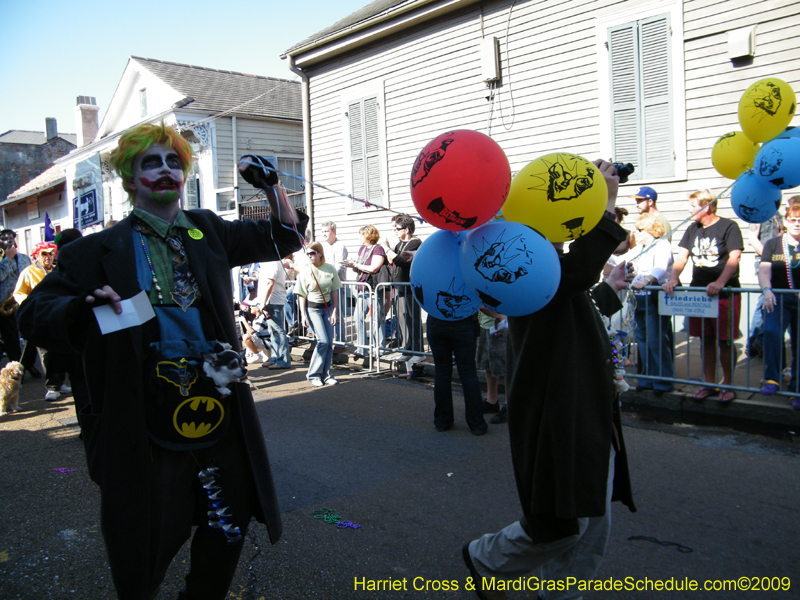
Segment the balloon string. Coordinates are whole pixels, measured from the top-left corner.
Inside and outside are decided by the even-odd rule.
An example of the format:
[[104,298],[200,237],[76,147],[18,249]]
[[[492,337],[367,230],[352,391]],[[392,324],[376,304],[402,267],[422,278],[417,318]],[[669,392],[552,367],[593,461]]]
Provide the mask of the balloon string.
[[421,217],[383,207],[369,202],[369,201],[357,198],[350,194],[345,194],[332,189],[326,186],[304,178],[304,177],[283,172],[265,165],[259,164],[243,158],[239,163],[243,163],[274,172],[278,175],[294,179],[325,190],[329,192],[356,202],[362,203],[366,208],[373,208],[399,215],[408,216],[417,220],[422,224],[427,222]]
[[731,189],[735,182],[735,180],[712,201],[700,208],[679,224],[668,234],[653,240],[647,247],[642,249],[639,254],[629,260],[628,263],[633,263],[636,261],[653,248],[657,243],[657,242],[666,237],[672,241],[672,236],[684,225],[709,206],[716,203],[725,196],[726,193]]

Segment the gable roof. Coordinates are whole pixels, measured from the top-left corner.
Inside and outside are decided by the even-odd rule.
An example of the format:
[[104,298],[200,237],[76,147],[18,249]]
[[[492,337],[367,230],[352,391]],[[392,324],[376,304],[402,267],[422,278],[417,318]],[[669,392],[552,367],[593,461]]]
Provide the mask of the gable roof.
[[8,195],[6,201],[2,204],[7,204],[38,193],[45,190],[52,188],[66,181],[66,176],[64,171],[59,165],[53,165],[33,179],[18,189]]
[[230,111],[237,115],[302,121],[301,88],[300,82],[214,69],[131,56],[131,60],[139,64],[179,93],[195,100],[186,106],[192,109],[220,112]]
[[[40,132],[21,130],[10,130],[0,135],[0,143],[32,145],[44,145],[48,141],[44,132]],[[56,136],[74,145],[77,145],[77,134],[72,134],[60,133]]]
[[350,29],[364,22],[379,16],[384,16],[402,5],[415,4],[419,0],[374,0],[374,1],[328,27],[307,38],[286,51],[282,56],[290,55],[296,50]]

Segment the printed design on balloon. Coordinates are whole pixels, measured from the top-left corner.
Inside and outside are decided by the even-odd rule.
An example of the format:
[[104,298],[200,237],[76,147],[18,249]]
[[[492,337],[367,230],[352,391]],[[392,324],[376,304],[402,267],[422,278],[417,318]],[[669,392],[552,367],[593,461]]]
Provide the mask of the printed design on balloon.
[[729,140],[736,137],[736,132],[730,132],[723,135],[719,138],[717,142],[718,144],[726,140]]
[[756,221],[755,217],[761,212],[759,207],[754,207],[741,204],[739,207],[739,211],[742,219],[749,223],[757,222]]
[[[767,115],[771,116],[775,116],[782,103],[780,87],[771,82],[767,81],[755,86],[745,94],[744,98],[751,103],[748,107],[754,109],[753,116],[759,116],[758,122],[761,122]],[[789,114],[793,114],[794,110],[792,109]]]
[[477,246],[472,246],[477,258],[474,264],[476,270],[481,276],[489,281],[510,284],[529,273],[529,268],[532,262],[525,243],[520,234],[508,240],[502,240],[507,230],[503,229],[495,241],[490,244],[485,238],[481,238],[482,244],[480,250]]
[[450,136],[442,139],[439,147],[426,153],[424,151],[418,156],[412,169],[411,186],[413,188],[426,178],[434,166],[444,158],[447,148],[453,143],[455,138],[452,131],[445,134],[445,136]]
[[541,182],[527,189],[532,190],[544,190],[549,201],[554,202],[571,200],[580,197],[582,193],[591,188],[593,184],[593,171],[588,167],[581,165],[581,157],[569,154],[556,154],[556,162],[550,163],[542,161],[548,168],[546,173],[531,174],[532,178],[536,179]]
[[562,223],[562,228],[567,240],[574,240],[586,233],[583,227],[584,217],[577,217]]
[[467,292],[465,283],[455,290],[455,276],[446,290],[437,292],[436,307],[446,319],[453,319],[459,314],[461,309],[474,301]]
[[493,309],[498,308],[502,301],[478,289],[477,292],[483,304]]
[[780,150],[770,146],[766,146],[760,156],[758,171],[760,176],[767,177],[779,171],[780,167],[783,162],[783,156]]
[[464,229],[469,229],[475,225],[477,221],[477,217],[463,217],[458,211],[449,209],[445,204],[442,197],[437,197],[428,204],[427,209],[433,213],[441,217],[448,223],[452,223]]

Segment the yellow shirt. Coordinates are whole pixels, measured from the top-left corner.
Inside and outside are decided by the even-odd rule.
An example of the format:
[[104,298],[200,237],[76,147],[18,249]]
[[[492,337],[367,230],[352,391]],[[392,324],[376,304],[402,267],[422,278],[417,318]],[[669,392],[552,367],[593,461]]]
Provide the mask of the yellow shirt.
[[14,290],[13,295],[14,299],[20,304],[25,300],[35,286],[44,279],[47,274],[44,269],[35,264],[31,264],[21,272]]

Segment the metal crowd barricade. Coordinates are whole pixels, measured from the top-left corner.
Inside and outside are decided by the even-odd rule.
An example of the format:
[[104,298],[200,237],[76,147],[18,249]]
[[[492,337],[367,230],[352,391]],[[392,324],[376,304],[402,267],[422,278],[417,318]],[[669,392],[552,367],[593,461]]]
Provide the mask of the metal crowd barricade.
[[[690,338],[688,317],[672,317],[673,342],[671,348],[659,347],[660,352],[671,352],[674,360],[674,377],[664,377],[659,373],[637,373],[642,363],[635,339],[635,325],[632,314],[626,316],[631,325],[630,354],[633,364],[626,368],[627,376],[642,381],[660,381],[697,386],[705,386],[750,393],[756,393],[760,390],[764,373],[764,364],[760,357],[751,355],[745,348],[752,330],[751,316],[762,292],[760,288],[726,288],[722,291],[738,293],[742,295],[740,319],[738,324],[740,337],[729,340],[731,349],[730,366],[732,373],[732,383],[728,385],[720,384],[720,366],[719,335],[720,319],[716,319],[715,339],[717,360],[714,366],[714,382],[705,382],[703,367],[706,350],[705,322],[700,338]],[[779,350],[781,370],[793,363],[796,371],[800,373],[800,353],[792,349],[790,362],[784,333]],[[800,310],[793,323],[785,323],[785,314],[780,316],[781,331],[794,331],[800,336]],[[664,332],[659,329],[655,331],[646,330],[645,340],[650,341],[650,336],[655,335],[662,339]],[[789,294],[798,295],[796,290],[776,290],[774,292],[778,299]],[[706,292],[704,287],[678,287],[675,291],[695,291]],[[648,286],[644,289],[655,293],[662,292],[661,286]],[[790,391],[780,391],[780,395],[789,397],[799,395]],[[646,303],[645,317],[654,308]],[[630,310],[630,305],[626,303],[625,310]]]
[[[410,283],[378,283],[373,300],[376,307],[372,312],[372,319],[380,319],[380,326],[384,327],[383,333],[378,335],[378,342],[374,348],[376,357],[398,353],[400,360],[409,357],[405,361],[407,365],[414,362],[414,357],[432,357],[431,352],[425,352],[425,313],[414,296]],[[381,371],[381,360],[375,360],[376,372]]]

